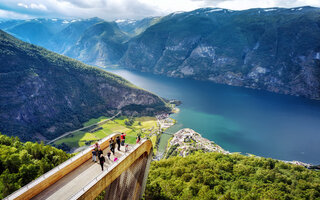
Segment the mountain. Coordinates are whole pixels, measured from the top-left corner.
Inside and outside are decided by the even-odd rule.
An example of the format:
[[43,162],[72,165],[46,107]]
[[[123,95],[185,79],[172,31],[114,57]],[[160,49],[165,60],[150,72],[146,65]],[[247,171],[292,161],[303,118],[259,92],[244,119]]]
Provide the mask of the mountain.
[[20,23],[24,20],[9,19],[1,19],[0,22],[0,29],[4,30],[5,29],[12,27],[18,24],[19,23]]
[[150,26],[155,24],[161,20],[161,17],[149,17],[139,20],[117,20],[115,21],[120,29],[124,32],[131,36],[135,36],[145,31]]
[[[0,27],[22,39],[87,63],[103,67],[109,65],[118,64],[127,68],[175,77],[212,81],[216,83],[260,89],[278,93],[295,95],[315,99],[320,99],[320,9],[311,7],[300,7],[291,9],[277,8],[254,9],[239,11],[215,8],[205,8],[187,12],[176,12],[164,17],[147,18],[140,20],[118,20],[114,22],[107,22],[98,18],[72,20],[44,19],[24,20],[7,22],[1,21]],[[50,20],[56,20],[58,24],[63,24],[53,31]],[[33,29],[30,23],[37,25]],[[24,29],[20,28],[23,24]]]
[[[130,37],[129,35],[121,31],[115,22],[107,22],[102,19],[95,17],[96,18],[82,19],[74,19],[70,20],[62,19],[42,19],[20,20],[8,20],[0,22],[0,28],[10,34],[22,40],[48,49],[57,53],[69,56],[89,64],[97,65],[103,67],[110,64],[117,64],[120,59],[123,55],[127,47],[125,43]],[[153,20],[141,20],[135,27],[140,30],[147,27],[148,21],[150,26]]]
[[112,22],[100,22],[90,27],[84,32],[79,40],[75,45],[65,52],[65,55],[79,60],[84,62],[100,66],[104,66],[110,64],[116,64],[123,55],[126,49],[126,44],[123,43],[128,39],[128,36],[121,31],[118,27],[116,23]]
[[266,90],[286,94],[297,95],[320,100],[320,9],[311,7],[301,7],[289,9],[280,8],[254,9],[239,11],[234,11],[225,9],[211,8],[198,9],[191,12],[174,13],[162,18],[161,21],[149,27],[145,31],[128,42],[128,48],[120,62],[122,66],[132,69],[166,75],[171,77],[190,78],[201,80],[208,80],[218,83]]
[[2,29],[20,39],[26,42],[27,42],[38,45],[48,48],[48,41],[56,34],[66,27],[68,23],[67,22],[66,20],[58,19],[44,19],[38,18],[40,19],[22,20],[23,21],[12,20],[12,25],[10,26],[10,21],[6,22],[2,28]]
[[150,115],[158,112],[169,111],[162,99],[155,95],[140,89],[120,77],[97,68],[91,67],[80,62],[51,52],[47,50],[21,41],[0,30],[0,132],[10,136],[18,136],[23,140],[28,140],[51,139],[65,132],[81,127],[83,122],[87,121],[91,118],[103,115],[113,115],[120,110],[125,114],[137,114]]
[[[105,21],[99,18],[95,17],[95,18],[84,19],[80,20],[76,20],[68,21],[68,26],[63,29],[59,32],[54,35],[53,36],[49,41],[48,49],[61,54],[65,54],[65,52],[69,51],[77,42],[81,37],[84,32],[91,26],[97,23],[99,23]],[[44,46],[43,44],[40,46]]]

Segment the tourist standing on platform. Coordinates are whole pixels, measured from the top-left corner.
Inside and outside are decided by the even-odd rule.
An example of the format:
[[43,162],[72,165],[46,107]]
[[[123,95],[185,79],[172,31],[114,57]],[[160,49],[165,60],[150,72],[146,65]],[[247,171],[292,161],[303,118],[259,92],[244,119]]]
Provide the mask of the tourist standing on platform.
[[113,154],[114,156],[114,142],[112,138],[111,138],[109,142],[109,146],[110,150]]
[[137,143],[139,143],[141,139],[141,135],[140,132],[137,136],[136,144]]
[[99,155],[103,155],[103,152],[99,146],[98,154],[98,158],[101,156]]
[[97,153],[94,148],[93,150],[92,148],[92,162],[96,162],[96,153]]
[[102,153],[99,157],[100,164],[103,172],[104,169],[103,167],[104,165],[105,159]]
[[110,158],[111,154],[110,150],[109,152],[108,150],[107,155],[109,160],[112,160]]
[[118,146],[118,151],[120,151],[120,141],[121,143],[120,138],[118,135],[116,138],[116,142]]
[[112,147],[113,151],[113,155],[114,154],[116,146],[116,142],[113,140]]
[[99,148],[100,150],[100,146],[97,141],[94,146],[94,147],[97,152]]
[[121,136],[121,145],[124,146],[125,142],[125,138],[126,134],[124,133],[122,133]]

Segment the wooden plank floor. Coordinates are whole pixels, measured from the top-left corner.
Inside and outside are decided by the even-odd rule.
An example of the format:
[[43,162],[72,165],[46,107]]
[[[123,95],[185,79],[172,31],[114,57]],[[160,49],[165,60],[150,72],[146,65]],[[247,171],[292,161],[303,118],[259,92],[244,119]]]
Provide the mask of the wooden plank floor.
[[[51,186],[31,199],[37,199],[37,200],[41,199],[58,200],[69,199],[74,194],[81,190],[85,186],[92,180],[102,172],[98,159],[96,163],[90,159],[86,162],[71,172]],[[115,150],[115,155],[111,154],[111,158],[109,161],[106,154],[109,149],[109,147],[102,152],[105,157],[106,161],[104,164],[104,171],[108,166],[112,164],[115,157],[120,158],[124,153],[124,148],[122,145],[120,151]],[[116,147],[117,149],[117,144]]]

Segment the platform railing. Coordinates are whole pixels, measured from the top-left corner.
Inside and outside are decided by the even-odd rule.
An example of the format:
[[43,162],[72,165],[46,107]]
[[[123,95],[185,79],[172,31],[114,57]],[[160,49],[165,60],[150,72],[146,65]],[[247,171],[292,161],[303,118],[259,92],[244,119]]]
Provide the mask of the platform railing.
[[76,193],[70,198],[68,199],[72,200],[75,200],[79,198],[87,191],[92,187],[100,180],[104,177],[111,171],[119,164],[126,159],[127,156],[136,150],[140,146],[145,142],[148,140],[142,139],[140,143],[136,144],[132,147],[126,152],[116,161],[107,167],[102,173],[98,175],[91,181],[85,186],[79,190],[80,191]]
[[[59,171],[70,165],[72,163],[81,158],[85,155],[91,152],[92,149],[89,146],[88,148],[82,151],[76,155],[57,166],[39,177],[26,185],[22,187],[18,190],[14,192],[8,196],[3,199],[6,200],[12,200],[17,198],[22,195],[26,192],[34,187],[39,184],[46,180],[50,177],[55,174]],[[114,133],[108,136],[107,136],[99,141],[98,140],[99,145],[102,144],[111,138],[115,137],[119,135],[120,137],[120,134],[118,133]]]

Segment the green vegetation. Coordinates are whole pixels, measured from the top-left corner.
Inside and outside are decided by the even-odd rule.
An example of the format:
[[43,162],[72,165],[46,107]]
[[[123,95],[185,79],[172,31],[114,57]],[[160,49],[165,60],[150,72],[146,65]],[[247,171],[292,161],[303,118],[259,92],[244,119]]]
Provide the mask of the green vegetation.
[[68,154],[61,150],[55,148],[51,146],[37,143],[28,142],[24,143],[20,142],[19,137],[10,137],[0,134],[0,199],[1,199],[45,173],[56,166],[60,164],[71,157],[72,155]]
[[[96,141],[101,139],[113,133],[119,132],[122,133],[122,132],[126,133],[126,142],[130,144],[135,144],[138,133],[143,137],[150,137],[155,147],[156,142],[157,126],[157,119],[154,117],[128,117],[122,116],[106,122],[98,126],[96,126],[92,129],[87,131],[88,132],[83,131],[79,131],[60,139],[53,144],[58,147],[63,144],[67,145],[70,149],[92,144]],[[91,119],[83,125],[92,125],[94,121],[96,123],[101,121],[106,118],[102,116],[96,119]]]
[[83,123],[83,125],[84,127],[92,125],[100,122],[104,120],[108,119],[108,117],[102,116],[98,118],[95,118],[91,119],[87,122]]
[[303,167],[286,163],[272,159],[249,157],[237,154],[227,155],[219,153],[204,153],[196,152],[195,154],[185,157],[174,157],[164,160],[152,162],[150,170],[145,195],[145,199],[159,200],[178,199],[224,199],[248,199],[252,200],[257,199],[320,199],[320,172],[309,170]]
[[[0,95],[0,130],[11,136],[19,136],[22,141],[52,139],[66,132],[80,128],[82,124],[90,119],[100,116],[112,116],[120,110],[129,115],[137,112],[141,115],[151,116],[158,112],[165,112],[170,110],[162,99],[155,95],[139,88],[122,78],[98,68],[89,66],[70,58],[48,51],[43,48],[23,42],[11,36],[0,30],[0,87],[2,91]],[[132,95],[133,98],[126,98]],[[95,122],[92,121],[87,124]]]

